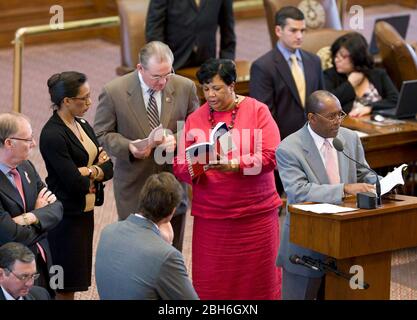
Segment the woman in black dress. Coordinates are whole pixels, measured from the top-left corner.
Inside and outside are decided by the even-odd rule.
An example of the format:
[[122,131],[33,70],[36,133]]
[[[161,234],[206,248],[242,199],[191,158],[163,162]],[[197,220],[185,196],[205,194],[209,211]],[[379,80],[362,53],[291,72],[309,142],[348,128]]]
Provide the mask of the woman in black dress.
[[94,207],[96,200],[97,183],[111,179],[113,175],[113,165],[107,154],[99,145],[92,127],[82,117],[87,111],[91,105],[90,90],[85,74],[73,71],[52,75],[47,82],[51,99],[53,103],[53,114],[43,128],[40,137],[40,151],[45,162],[48,173],[46,180],[49,188],[64,205],[64,217],[60,224],[48,234],[54,264],[62,266],[64,274],[64,287],[57,290],[57,299],[74,299],[74,293],[78,291],[86,291],[91,284],[92,254],[92,245],[94,225]]

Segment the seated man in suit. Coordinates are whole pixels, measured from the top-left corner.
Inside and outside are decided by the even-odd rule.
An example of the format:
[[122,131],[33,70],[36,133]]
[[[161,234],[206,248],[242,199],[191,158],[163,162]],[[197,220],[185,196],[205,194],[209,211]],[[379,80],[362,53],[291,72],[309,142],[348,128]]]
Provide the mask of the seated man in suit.
[[[366,165],[363,147],[357,134],[349,129],[339,127],[346,114],[342,110],[339,100],[328,91],[320,90],[310,95],[306,102],[305,110],[308,121],[302,128],[282,141],[276,152],[279,172],[287,197],[287,204],[291,204],[309,201],[336,204],[341,203],[346,195],[354,195],[360,192],[374,191],[374,186],[370,184],[375,182],[375,175],[355,163],[336,151],[332,144],[333,140],[336,136],[343,142],[345,152],[351,157]],[[284,225],[277,262],[278,265],[283,267],[283,275],[282,294],[283,299],[314,299],[318,297],[318,293],[323,279],[323,273],[309,269],[303,266],[292,264],[289,259],[290,255],[308,256],[318,259],[325,258],[318,253],[296,245],[289,241],[290,217],[288,212]]]
[[123,299],[127,300],[160,299],[199,299],[189,279],[182,254],[162,238],[160,226],[170,221],[181,198],[181,187],[179,183],[171,173],[163,172],[149,177],[141,191],[139,198],[139,212],[130,215],[126,220],[109,225],[102,231],[97,250],[96,259],[96,280],[98,292],[101,299]]
[[35,255],[37,270],[40,274],[36,284],[48,289],[51,295],[55,293],[49,286],[49,271],[52,264],[52,260],[47,239],[47,231],[52,229],[61,221],[63,214],[63,208],[61,202],[57,200],[54,194],[46,188],[33,165],[28,159],[30,151],[36,146],[33,136],[30,122],[24,115],[16,113],[2,113],[0,117],[0,245],[10,242],[19,242],[29,247]]
[[36,271],[35,255],[25,246],[19,243],[11,242],[0,247],[0,300],[50,300],[50,296],[45,288],[34,286],[34,280],[40,276]]

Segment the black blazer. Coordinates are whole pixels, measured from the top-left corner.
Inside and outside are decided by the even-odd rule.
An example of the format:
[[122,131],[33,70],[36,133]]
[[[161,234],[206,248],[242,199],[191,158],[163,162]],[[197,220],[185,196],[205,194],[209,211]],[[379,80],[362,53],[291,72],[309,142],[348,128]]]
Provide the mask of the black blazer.
[[[51,300],[51,298],[47,290],[41,287],[35,286],[33,286],[29,291],[29,292],[24,298],[24,300]],[[0,287],[0,301],[2,301],[6,300],[6,299]]]
[[[325,86],[327,90],[333,93],[340,101],[343,110],[347,113],[351,111],[356,95],[353,87],[347,79],[347,75],[338,73],[337,73],[335,66],[324,71]],[[367,76],[369,81],[373,84],[382,98],[382,100],[375,102],[371,104],[372,110],[378,110],[382,109],[393,108],[396,106],[398,98],[398,91],[387,74],[383,69],[376,68],[371,70]]]
[[[250,91],[250,96],[266,104],[269,108],[273,117],[278,125],[282,139],[301,128],[306,123],[306,116],[288,63],[277,47],[270,51],[256,60],[251,66],[249,87]],[[323,88],[323,81],[321,65],[319,57],[306,51],[300,50],[304,70],[306,86],[306,97],[315,91]]]
[[[39,242],[45,251],[47,257],[48,269],[53,264],[47,239],[46,240],[47,232],[55,227],[61,220],[63,216],[63,209],[61,201],[57,201],[42,208],[35,209],[35,206],[38,194],[45,185],[41,180],[36,170],[30,161],[24,161],[16,167],[20,174],[25,198],[26,208],[26,212],[32,212],[41,222],[37,225],[23,226],[16,224],[13,220],[14,217],[21,215],[24,211],[23,203],[21,199],[20,194],[3,172],[0,171],[0,246],[9,242],[18,242],[28,246],[35,255],[40,255],[36,243]],[[43,268],[38,264],[38,271],[42,272]],[[37,259],[37,263],[43,263],[43,259]],[[45,274],[47,279],[48,275]]]
[[171,49],[174,55],[174,63],[173,65],[175,70],[184,67],[192,52],[194,47],[197,46],[195,66],[198,66],[210,58],[216,58],[216,33],[218,26],[220,30],[221,39],[220,44],[220,58],[226,58],[234,60],[235,56],[236,39],[234,28],[233,0],[200,0],[200,7],[196,6],[195,0],[152,0],[149,4],[146,25],[146,36],[147,42],[157,40],[166,43]]
[[[46,181],[50,190],[62,201],[65,215],[81,215],[85,206],[85,196],[89,191],[90,181],[89,177],[81,175],[78,169],[80,167],[87,166],[89,157],[87,152],[76,136],[65,124],[55,111],[43,128],[40,137],[40,150],[45,163],[48,174]],[[75,119],[98,148],[99,144],[92,128],[85,119]],[[111,179],[113,175],[113,165],[110,160],[100,166],[104,173],[104,181]]]

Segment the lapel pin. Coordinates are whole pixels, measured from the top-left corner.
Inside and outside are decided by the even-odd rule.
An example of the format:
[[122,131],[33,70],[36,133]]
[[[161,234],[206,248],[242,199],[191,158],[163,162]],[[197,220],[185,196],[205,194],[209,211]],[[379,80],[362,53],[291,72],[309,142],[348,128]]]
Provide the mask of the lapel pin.
[[171,98],[170,97],[166,97],[165,100],[168,104],[169,103],[171,102]]
[[30,181],[29,176],[27,172],[26,171],[24,172],[25,174],[26,179],[29,184],[31,183],[31,179]]

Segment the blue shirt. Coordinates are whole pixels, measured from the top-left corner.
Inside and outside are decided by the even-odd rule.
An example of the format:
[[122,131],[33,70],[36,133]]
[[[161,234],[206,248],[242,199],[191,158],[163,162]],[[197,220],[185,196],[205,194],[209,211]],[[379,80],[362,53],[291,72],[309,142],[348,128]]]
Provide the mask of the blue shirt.
[[12,168],[8,166],[3,163],[0,163],[0,171],[2,171],[12,184],[14,187],[15,185],[14,179],[13,177],[10,173],[10,172]]
[[304,74],[304,70],[301,55],[299,50],[297,49],[296,48],[295,52],[291,52],[288,48],[284,47],[278,40],[277,44],[277,48],[281,53],[288,64],[291,71],[291,67],[292,63],[291,58],[290,58],[292,54],[295,54],[297,58],[298,63],[300,67]]

